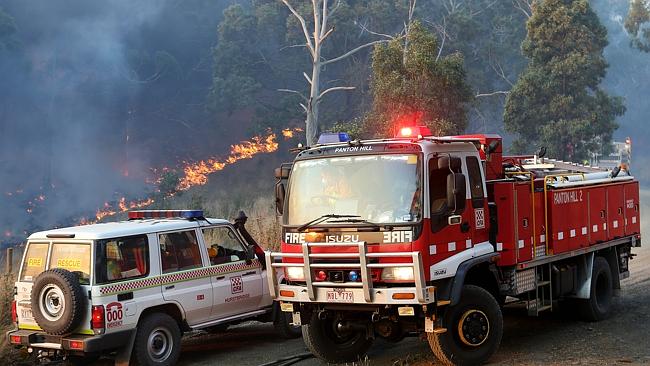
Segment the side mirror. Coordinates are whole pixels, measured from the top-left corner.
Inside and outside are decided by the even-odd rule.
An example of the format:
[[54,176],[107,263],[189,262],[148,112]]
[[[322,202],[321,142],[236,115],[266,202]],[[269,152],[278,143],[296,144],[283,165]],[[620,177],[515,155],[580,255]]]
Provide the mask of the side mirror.
[[288,179],[291,169],[291,165],[286,165],[284,164],[280,167],[275,169],[275,178],[279,180],[281,180]]
[[277,215],[281,215],[283,214],[283,210],[285,198],[285,193],[286,195],[284,183],[280,182],[278,182],[275,187],[275,199],[276,211]]
[[452,214],[457,214],[464,211],[465,207],[466,199],[466,180],[464,174],[460,173],[455,173],[447,175],[447,206]]

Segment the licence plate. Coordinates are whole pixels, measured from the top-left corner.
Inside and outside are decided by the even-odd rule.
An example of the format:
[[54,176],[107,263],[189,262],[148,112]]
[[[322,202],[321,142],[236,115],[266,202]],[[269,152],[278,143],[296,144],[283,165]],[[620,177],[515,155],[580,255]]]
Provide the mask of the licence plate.
[[21,308],[20,311],[21,318],[24,320],[32,320],[33,318],[32,310],[28,308]]
[[329,302],[346,303],[354,303],[353,292],[349,291],[328,291],[327,294],[327,301]]

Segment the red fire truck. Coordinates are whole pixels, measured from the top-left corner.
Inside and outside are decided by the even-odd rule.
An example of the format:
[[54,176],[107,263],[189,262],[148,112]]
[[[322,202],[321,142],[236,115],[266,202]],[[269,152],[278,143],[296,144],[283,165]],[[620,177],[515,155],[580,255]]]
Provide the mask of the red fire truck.
[[282,302],[282,310],[293,314],[293,324],[302,324],[304,341],[315,356],[333,363],[359,360],[378,336],[395,342],[410,334],[425,334],[435,355],[445,364],[481,364],[497,351],[503,332],[502,307],[506,300],[522,302],[533,316],[561,305],[571,307],[588,320],[597,321],[610,315],[612,298],[628,274],[632,247],[640,246],[639,185],[626,169],[605,170],[536,156],[502,156],[502,139],[496,135],[476,135],[433,137],[425,127],[405,127],[393,139],[351,140],[344,134],[324,134],[315,146],[301,149],[293,162],[276,169],[276,208],[284,226],[280,253],[266,252],[269,285],[273,297]]

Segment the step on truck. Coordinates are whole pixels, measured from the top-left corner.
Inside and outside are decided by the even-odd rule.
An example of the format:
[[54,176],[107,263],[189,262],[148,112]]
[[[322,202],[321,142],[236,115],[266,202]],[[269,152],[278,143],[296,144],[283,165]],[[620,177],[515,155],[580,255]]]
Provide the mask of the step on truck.
[[639,185],[626,167],[609,170],[532,156],[503,156],[501,138],[496,135],[475,135],[435,137],[424,127],[402,128],[394,139],[350,140],[344,133],[324,134],[315,146],[300,149],[293,162],[276,169],[276,208],[283,222],[281,252],[266,252],[269,287],[273,298],[280,301],[282,310],[292,314],[293,323],[302,325],[304,341],[312,353],[324,361],[334,363],[356,361],[363,357],[376,337],[397,341],[415,333],[427,338],[434,355],[445,364],[467,365],[484,363],[497,351],[503,332],[502,308],[506,300],[523,303],[532,317],[563,305],[591,322],[610,316],[613,295],[617,294],[622,279],[628,277],[632,248],[640,245]]

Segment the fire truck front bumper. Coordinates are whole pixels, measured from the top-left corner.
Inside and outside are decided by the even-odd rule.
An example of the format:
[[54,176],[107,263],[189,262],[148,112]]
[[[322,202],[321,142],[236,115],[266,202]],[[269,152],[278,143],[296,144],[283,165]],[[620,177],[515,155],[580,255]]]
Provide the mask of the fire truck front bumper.
[[[270,292],[274,299],[286,302],[310,303],[384,305],[417,304],[427,305],[436,301],[435,287],[426,285],[421,255],[419,252],[369,252],[365,241],[355,243],[303,243],[301,253],[278,253],[266,252],[267,273]],[[399,268],[413,274],[411,280],[394,287],[374,287],[371,270],[383,270],[388,268]],[[358,271],[360,275],[356,281],[331,282],[330,280],[317,280],[314,276],[314,271],[331,271]],[[303,281],[295,282],[284,281],[281,271],[288,267],[299,267],[304,276]],[[293,259],[293,262],[277,262],[278,258]],[[329,252],[312,252],[314,248],[325,249]],[[350,251],[350,247],[355,248],[356,252]],[[337,247],[348,250],[342,252]],[[403,258],[399,262],[394,259]]]
[[277,288],[277,295],[275,299],[283,302],[306,303],[349,304],[401,305],[418,304],[429,304],[435,302],[435,286],[429,286],[423,287],[421,295],[417,288],[413,287],[375,288],[369,290],[369,302],[363,288],[353,287],[316,287],[313,291],[313,300],[310,296],[307,286],[295,285],[279,284]]

